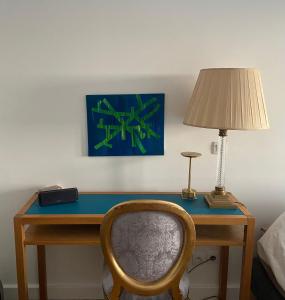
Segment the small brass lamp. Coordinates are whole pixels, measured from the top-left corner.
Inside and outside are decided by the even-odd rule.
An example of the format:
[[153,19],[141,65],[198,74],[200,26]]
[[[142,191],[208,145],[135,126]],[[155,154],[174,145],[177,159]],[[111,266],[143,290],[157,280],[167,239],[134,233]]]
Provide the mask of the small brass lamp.
[[188,184],[188,188],[183,189],[182,192],[182,198],[185,199],[195,199],[196,197],[196,190],[192,189],[191,186],[191,164],[192,158],[200,157],[201,155],[200,153],[194,152],[182,152],[181,155],[189,158],[189,167]]
[[216,68],[212,69],[202,69],[198,78],[184,118],[183,124],[193,126],[214,129],[219,129],[219,134],[217,168],[217,180],[215,190],[207,197],[207,201],[210,207],[235,208],[236,206],[230,193],[227,193],[225,189],[225,165],[226,143],[227,130],[245,130],[268,129],[269,125],[262,87],[260,74],[258,70],[249,68]]

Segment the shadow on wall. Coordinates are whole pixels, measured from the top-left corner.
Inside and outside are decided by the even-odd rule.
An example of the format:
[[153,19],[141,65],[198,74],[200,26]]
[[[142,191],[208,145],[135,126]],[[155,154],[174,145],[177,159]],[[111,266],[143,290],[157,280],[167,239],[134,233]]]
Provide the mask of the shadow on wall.
[[[134,76],[130,75],[121,77],[106,76],[82,77],[67,77],[57,76],[44,78],[40,77],[33,82],[17,86],[17,93],[9,103],[9,113],[6,117],[9,124],[13,118],[13,125],[7,134],[20,137],[18,142],[27,145],[23,150],[28,162],[32,161],[43,169],[49,165],[42,155],[48,151],[48,159],[59,164],[54,169],[58,170],[62,165],[62,170],[67,168],[78,169],[84,179],[86,166],[90,167],[90,163],[95,165],[95,160],[75,159],[73,158],[88,158],[87,148],[87,120],[85,95],[91,94],[165,93],[165,139],[173,135],[172,128],[179,126],[183,127],[182,122],[185,110],[195,82],[192,74],[180,75]],[[146,166],[142,162],[153,159],[128,157],[128,169],[125,165],[126,157],[121,157],[117,159],[97,159],[95,172],[111,167],[114,173],[112,177],[114,181],[119,181],[123,178],[129,178],[128,172],[133,169],[143,174],[143,170]],[[55,179],[63,175],[55,171]],[[164,157],[156,157],[155,161],[157,162]],[[59,161],[60,155],[64,158]],[[5,151],[11,151],[11,147]]]
[[[102,182],[106,179],[114,178],[111,183],[118,182],[114,186],[119,186],[119,181],[123,179],[129,179],[133,171],[141,173],[141,180],[135,188],[142,188],[143,176],[150,176],[143,169],[149,170],[149,165],[153,162],[159,164],[163,157],[150,157],[142,158],[128,157],[128,169],[125,164],[127,158],[123,157],[116,159],[90,159],[87,155],[87,124],[85,96],[89,94],[158,93],[165,93],[165,143],[175,143],[176,135],[176,127],[182,126],[180,135],[190,129],[182,125],[184,112],[195,82],[192,74],[181,75],[133,76],[96,76],[81,77],[71,76],[67,77],[59,76],[39,77],[30,82],[19,83],[16,89],[7,92],[10,96],[7,105],[7,112],[3,123],[7,123],[7,129],[5,133],[7,141],[6,145],[2,151],[13,158],[13,166],[20,165],[22,169],[28,168],[31,161],[36,167],[33,176],[39,176],[43,182],[50,182],[51,177],[58,183],[58,179],[65,178],[67,170],[77,170],[73,177],[73,181],[77,184],[79,175],[82,182],[90,180],[90,169],[94,164],[94,178],[98,178],[97,173],[101,170],[112,169],[112,176],[107,172],[103,172],[100,178]],[[167,149],[166,158],[170,150],[175,151],[172,146]],[[21,155],[19,155],[18,145],[22,145]],[[41,172],[47,168],[48,174]],[[11,138],[17,136],[17,141]],[[146,180],[146,184],[151,184]]]
[[34,82],[31,86],[27,85],[18,88],[18,91],[21,95],[21,99],[15,99],[12,109],[17,118],[13,121],[22,126],[40,126],[41,133],[49,135],[52,134],[56,135],[59,131],[63,134],[66,132],[70,136],[70,129],[74,129],[73,132],[77,140],[79,134],[81,139],[81,150],[76,149],[77,152],[80,151],[82,156],[87,156],[87,125],[85,96],[89,94],[124,94],[147,93],[165,93],[165,130],[172,124],[180,123],[183,118],[185,109],[194,85],[194,80],[193,75],[168,75],[161,76],[137,76],[115,77],[109,76],[89,78],[77,78],[73,77],[69,78],[49,78],[39,79],[39,82]]

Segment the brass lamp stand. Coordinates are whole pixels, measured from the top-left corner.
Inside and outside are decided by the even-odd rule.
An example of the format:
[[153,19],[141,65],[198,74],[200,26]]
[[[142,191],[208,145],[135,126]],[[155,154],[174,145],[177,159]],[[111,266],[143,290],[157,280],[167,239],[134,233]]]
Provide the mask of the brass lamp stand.
[[182,152],[181,155],[189,158],[189,169],[188,184],[188,188],[183,189],[182,192],[182,198],[185,199],[195,199],[196,197],[196,190],[192,189],[191,186],[191,162],[192,158],[200,157],[201,155],[201,153],[193,152]]

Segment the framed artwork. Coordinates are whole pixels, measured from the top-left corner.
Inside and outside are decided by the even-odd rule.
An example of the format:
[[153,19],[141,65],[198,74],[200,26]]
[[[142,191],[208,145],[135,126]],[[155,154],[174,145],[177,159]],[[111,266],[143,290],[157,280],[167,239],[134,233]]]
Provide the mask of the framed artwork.
[[86,95],[87,113],[88,141],[88,156],[117,156],[140,155],[164,155],[164,94],[124,94],[120,95]]

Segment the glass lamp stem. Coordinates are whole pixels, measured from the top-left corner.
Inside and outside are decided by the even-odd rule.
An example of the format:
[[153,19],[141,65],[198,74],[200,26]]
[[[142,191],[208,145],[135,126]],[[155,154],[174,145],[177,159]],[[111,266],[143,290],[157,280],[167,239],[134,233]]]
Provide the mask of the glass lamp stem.
[[219,131],[218,150],[217,166],[216,187],[216,192],[222,194],[226,193],[225,192],[225,169],[226,149],[226,142],[227,130],[221,129]]

